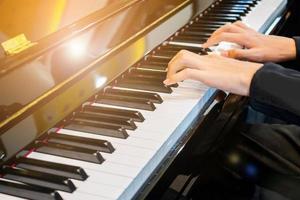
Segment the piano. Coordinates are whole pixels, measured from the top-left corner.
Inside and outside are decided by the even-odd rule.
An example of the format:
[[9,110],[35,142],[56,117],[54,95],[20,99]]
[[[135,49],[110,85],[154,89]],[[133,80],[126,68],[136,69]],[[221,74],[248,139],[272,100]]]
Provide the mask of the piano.
[[[0,127],[0,198],[9,200],[30,199],[39,200],[43,199],[52,200],[69,199],[76,200],[145,199],[180,153],[184,149],[207,114],[211,112],[221,91],[198,82],[188,80],[171,86],[165,86],[162,82],[166,75],[167,64],[174,55],[183,49],[204,55],[236,47],[235,44],[223,43],[209,49],[202,48],[201,44],[209,37],[212,32],[224,24],[240,20],[256,30],[266,34],[277,33],[283,28],[290,15],[289,10],[294,1],[280,0],[172,0],[159,1],[151,0],[94,1],[95,5],[84,5],[83,2],[75,6],[78,12],[70,13],[70,1],[54,1],[57,5],[43,5],[42,8],[55,8],[55,13],[46,12],[32,18],[42,23],[34,30],[35,24],[29,24],[35,32],[27,39],[21,36],[22,40],[28,47],[17,46],[13,49],[4,49],[0,57],[1,106]],[[52,14],[58,21],[51,22],[54,27],[46,29],[40,17]],[[3,43],[12,36],[3,34],[0,38]],[[9,1],[4,1],[0,6],[9,6]],[[3,23],[7,28],[13,26]],[[19,3],[20,9],[26,9]],[[27,14],[33,11],[28,8]],[[4,34],[10,31],[2,30]]]

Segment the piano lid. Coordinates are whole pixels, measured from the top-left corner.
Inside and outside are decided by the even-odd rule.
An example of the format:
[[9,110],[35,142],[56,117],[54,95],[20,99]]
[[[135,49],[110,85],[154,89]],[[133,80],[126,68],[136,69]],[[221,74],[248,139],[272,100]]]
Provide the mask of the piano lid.
[[[29,41],[38,41],[50,34],[59,30],[66,26],[71,24],[80,19],[98,10],[100,10],[109,6],[116,2],[116,0],[89,0],[89,3],[84,3],[80,0],[53,0],[49,1],[39,0],[2,0],[0,4],[0,11],[1,15],[0,22],[0,44],[20,34],[24,34]],[[6,56],[2,47],[0,53],[0,59]]]

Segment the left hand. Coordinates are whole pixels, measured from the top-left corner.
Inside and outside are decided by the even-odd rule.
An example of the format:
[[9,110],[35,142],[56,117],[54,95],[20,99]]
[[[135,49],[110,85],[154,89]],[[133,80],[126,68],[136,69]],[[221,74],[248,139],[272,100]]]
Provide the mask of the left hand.
[[197,54],[184,50],[182,50],[172,59],[168,65],[168,69],[167,78],[164,82],[167,86],[187,79],[198,80],[211,87],[213,87],[236,94],[248,96],[251,82],[253,77],[257,70],[263,66],[262,64],[237,60],[213,54],[205,56],[201,56]]

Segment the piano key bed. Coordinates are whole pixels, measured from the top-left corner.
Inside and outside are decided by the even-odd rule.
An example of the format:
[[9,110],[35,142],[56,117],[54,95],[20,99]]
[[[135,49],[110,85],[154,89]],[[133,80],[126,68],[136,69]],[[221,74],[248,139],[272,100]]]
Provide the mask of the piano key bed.
[[162,83],[165,78],[167,65],[171,58],[181,49],[185,49],[201,55],[207,55],[212,50],[201,48],[199,44],[203,43],[210,35],[215,30],[226,23],[241,20],[256,30],[262,32],[284,6],[286,2],[281,0],[221,0],[216,2],[186,25],[124,73],[100,92],[96,94],[68,117],[37,140],[18,158],[4,166],[1,172],[0,187],[0,199],[45,199],[50,200],[69,199],[76,200],[129,199],[136,198],[140,189],[179,141],[189,127],[191,121],[198,115],[203,113],[213,99],[216,90],[194,81],[186,81],[170,86],[166,86]]

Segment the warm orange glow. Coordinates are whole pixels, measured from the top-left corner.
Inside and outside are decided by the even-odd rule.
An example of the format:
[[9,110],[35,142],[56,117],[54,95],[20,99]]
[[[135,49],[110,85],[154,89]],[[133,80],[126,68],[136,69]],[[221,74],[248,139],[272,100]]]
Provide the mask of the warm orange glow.
[[50,26],[50,31],[52,32],[56,32],[54,31],[58,30],[60,23],[61,23],[66,4],[66,0],[57,0],[55,3],[54,11]]
[[57,29],[61,21],[62,14],[64,10],[65,0],[53,0],[49,1],[33,0],[2,0],[0,8],[0,28],[3,35],[8,39],[13,37],[19,34],[23,33],[27,36],[30,41],[35,41],[46,35],[50,34]]
[[71,40],[68,44],[68,45],[70,52],[70,56],[77,58],[78,57],[82,57],[86,54],[87,46],[85,42],[81,40],[77,40],[79,39],[75,40]]

